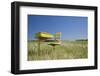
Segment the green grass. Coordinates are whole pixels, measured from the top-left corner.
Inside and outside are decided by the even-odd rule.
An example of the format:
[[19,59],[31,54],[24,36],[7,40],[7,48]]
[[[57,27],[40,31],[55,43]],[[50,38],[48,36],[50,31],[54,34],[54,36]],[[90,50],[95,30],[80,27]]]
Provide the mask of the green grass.
[[34,41],[28,41],[28,59],[29,61],[34,60],[49,60],[64,59],[77,59],[88,58],[88,52],[87,48],[88,50],[87,43],[88,45],[87,41],[62,41],[62,44],[61,45],[57,45],[55,48],[55,50],[53,50],[53,47],[46,42],[41,42],[40,50],[38,50],[38,42]]

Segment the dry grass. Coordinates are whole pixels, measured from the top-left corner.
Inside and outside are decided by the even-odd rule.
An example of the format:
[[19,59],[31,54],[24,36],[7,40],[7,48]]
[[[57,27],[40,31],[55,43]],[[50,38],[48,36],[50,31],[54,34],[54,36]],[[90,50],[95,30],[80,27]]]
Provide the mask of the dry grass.
[[87,45],[87,41],[62,41],[62,44],[61,45],[57,45],[55,48],[55,50],[53,50],[52,46],[48,45],[48,43],[46,42],[42,42],[41,45],[40,50],[38,50],[38,43],[35,41],[29,41],[28,44],[28,59],[29,61],[34,60],[49,60],[64,59],[74,59],[87,58],[88,56],[88,50],[86,49],[88,49]]

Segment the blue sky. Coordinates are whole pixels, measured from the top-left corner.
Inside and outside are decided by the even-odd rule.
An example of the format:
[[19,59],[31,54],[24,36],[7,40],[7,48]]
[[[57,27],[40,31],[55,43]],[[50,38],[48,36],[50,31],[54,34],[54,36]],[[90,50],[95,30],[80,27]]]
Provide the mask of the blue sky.
[[64,40],[72,40],[83,39],[87,39],[88,31],[88,27],[87,29],[88,25],[88,18],[86,17],[70,16],[58,16],[42,15],[28,15],[28,40],[32,40],[36,39],[34,37],[35,33],[40,32],[47,32],[51,34],[55,34],[57,32],[61,32],[62,34],[61,39]]

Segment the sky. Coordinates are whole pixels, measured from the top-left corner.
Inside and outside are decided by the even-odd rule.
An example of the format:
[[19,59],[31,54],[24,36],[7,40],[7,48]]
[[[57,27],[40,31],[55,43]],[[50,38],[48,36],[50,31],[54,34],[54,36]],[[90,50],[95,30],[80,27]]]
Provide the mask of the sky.
[[87,39],[88,35],[88,19],[87,17],[71,16],[59,16],[43,15],[28,15],[28,40],[34,40],[35,38],[35,34],[38,32],[47,32],[51,34],[55,34],[57,32],[61,32],[62,34],[61,39],[64,40],[72,40],[83,39]]

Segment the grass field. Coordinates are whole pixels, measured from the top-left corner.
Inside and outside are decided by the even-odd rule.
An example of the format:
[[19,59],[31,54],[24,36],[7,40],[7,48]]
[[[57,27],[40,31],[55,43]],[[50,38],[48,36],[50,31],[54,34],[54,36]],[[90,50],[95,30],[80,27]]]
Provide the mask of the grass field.
[[36,60],[49,60],[64,59],[77,59],[88,58],[88,46],[86,45],[88,45],[87,41],[62,41],[61,45],[57,45],[55,48],[55,50],[53,50],[52,46],[48,45],[48,43],[46,42],[41,42],[40,50],[38,50],[38,42],[34,41],[28,41],[28,59],[29,61]]

